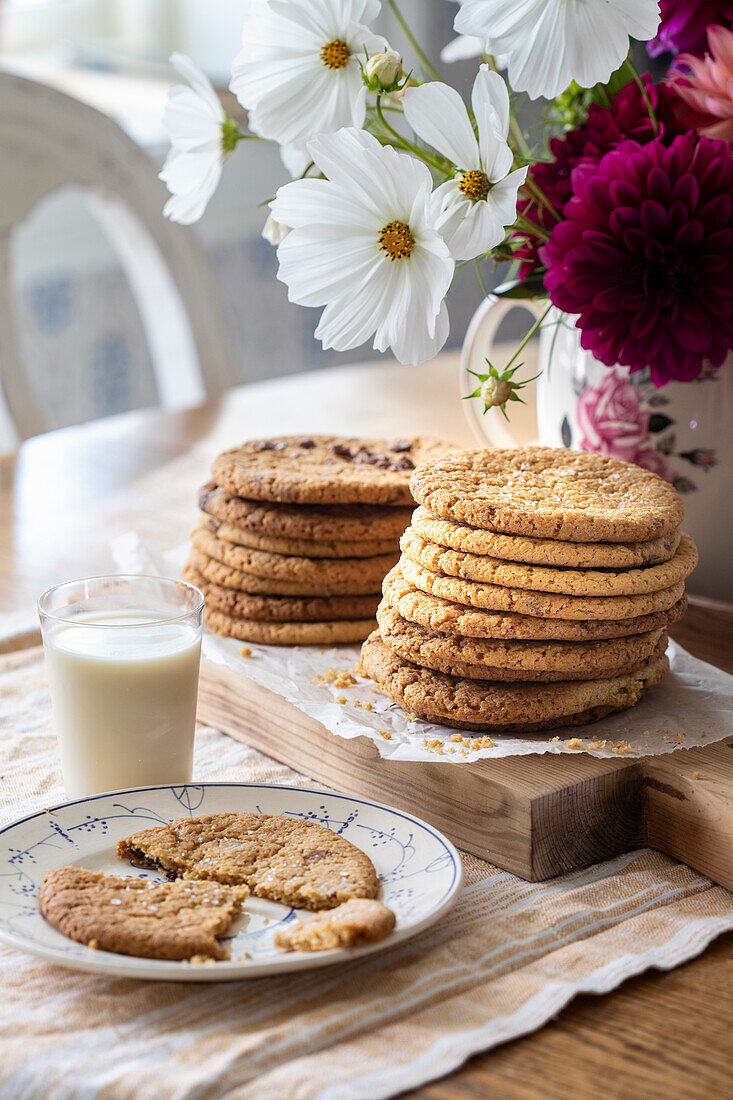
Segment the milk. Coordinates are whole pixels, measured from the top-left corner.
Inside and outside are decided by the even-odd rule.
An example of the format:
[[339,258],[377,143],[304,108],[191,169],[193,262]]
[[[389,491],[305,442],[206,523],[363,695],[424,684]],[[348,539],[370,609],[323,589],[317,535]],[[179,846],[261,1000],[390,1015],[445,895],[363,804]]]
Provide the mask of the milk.
[[71,798],[127,787],[190,782],[191,776],[200,653],[200,632],[191,621],[177,621],[137,611],[80,613],[73,618],[49,624],[45,634],[45,653],[66,794]]

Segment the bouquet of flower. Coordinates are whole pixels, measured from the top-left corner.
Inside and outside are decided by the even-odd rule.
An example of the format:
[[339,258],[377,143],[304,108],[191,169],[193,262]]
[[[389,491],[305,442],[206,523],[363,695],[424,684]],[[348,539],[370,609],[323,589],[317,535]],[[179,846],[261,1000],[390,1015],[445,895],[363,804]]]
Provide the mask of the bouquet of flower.
[[[380,0],[250,0],[230,88],[247,112],[247,133],[225,112],[210,83],[187,57],[171,59],[189,84],[172,89],[165,120],[173,145],[161,175],[172,194],[164,213],[186,224],[200,217],[220,178],[223,162],[243,140],[275,140],[291,177],[270,202],[263,235],[278,248],[279,276],[296,304],[324,308],[315,335],[328,347],[345,351],[368,341],[405,363],[419,364],[441,351],[450,330],[446,298],[457,266],[473,262],[484,287],[485,264],[512,263],[508,280],[494,293],[547,301],[546,311],[502,370],[489,363],[473,395],[489,408],[520,400],[516,357],[553,307],[573,317],[584,347],[605,365],[649,370],[654,385],[692,380],[723,363],[733,343],[733,2],[702,0],[460,0],[454,24],[459,37],[443,51],[442,61],[476,56],[479,65],[469,102],[441,79],[394,0],[387,0],[414,54],[404,60],[371,28],[380,11]],[[631,38],[647,42],[650,55],[677,54],[668,77],[659,83],[638,74],[630,59]],[[518,119],[528,100],[545,100],[539,149]]]

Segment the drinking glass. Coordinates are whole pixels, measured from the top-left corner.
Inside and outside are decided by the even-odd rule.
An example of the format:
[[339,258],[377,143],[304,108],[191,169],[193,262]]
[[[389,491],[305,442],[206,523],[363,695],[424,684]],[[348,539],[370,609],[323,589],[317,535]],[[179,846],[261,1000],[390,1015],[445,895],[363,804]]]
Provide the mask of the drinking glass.
[[109,575],[76,580],[53,586],[37,599],[65,790],[70,799],[127,787],[184,783],[191,781],[204,597],[199,589],[183,582],[150,576]]

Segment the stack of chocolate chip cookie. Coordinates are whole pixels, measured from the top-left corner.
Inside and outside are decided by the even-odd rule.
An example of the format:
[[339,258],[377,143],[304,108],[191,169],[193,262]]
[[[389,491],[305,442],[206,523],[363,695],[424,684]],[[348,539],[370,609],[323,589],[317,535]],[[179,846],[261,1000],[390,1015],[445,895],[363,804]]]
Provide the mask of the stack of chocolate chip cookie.
[[447,446],[431,440],[407,439],[392,441],[294,436],[252,441],[219,456],[212,467],[212,480],[199,491],[200,521],[192,533],[192,550],[184,576],[206,593],[206,624],[216,632],[246,641],[279,644],[331,644],[361,641],[372,631],[383,578],[399,558],[399,538],[408,523],[414,504],[408,481],[417,463],[445,452]]
[[377,616],[379,627],[364,643],[361,663],[381,689],[410,714],[457,728],[520,732],[583,724],[635,704],[646,689],[661,681],[668,671],[666,627],[680,618],[685,609],[684,581],[698,563],[694,542],[679,530],[684,511],[677,490],[653,473],[606,456],[540,447],[455,452],[425,462],[412,474],[411,487],[419,506],[401,541],[402,558],[386,578]]

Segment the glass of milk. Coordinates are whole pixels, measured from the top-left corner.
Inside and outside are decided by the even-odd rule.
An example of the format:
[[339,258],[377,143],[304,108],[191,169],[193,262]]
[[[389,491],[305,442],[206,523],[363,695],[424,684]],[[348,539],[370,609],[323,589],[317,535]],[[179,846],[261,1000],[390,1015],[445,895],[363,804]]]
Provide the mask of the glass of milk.
[[72,581],[50,588],[39,597],[38,606],[66,794],[70,799],[135,786],[187,783],[191,780],[204,599],[200,590],[183,582],[155,577],[114,575]]

